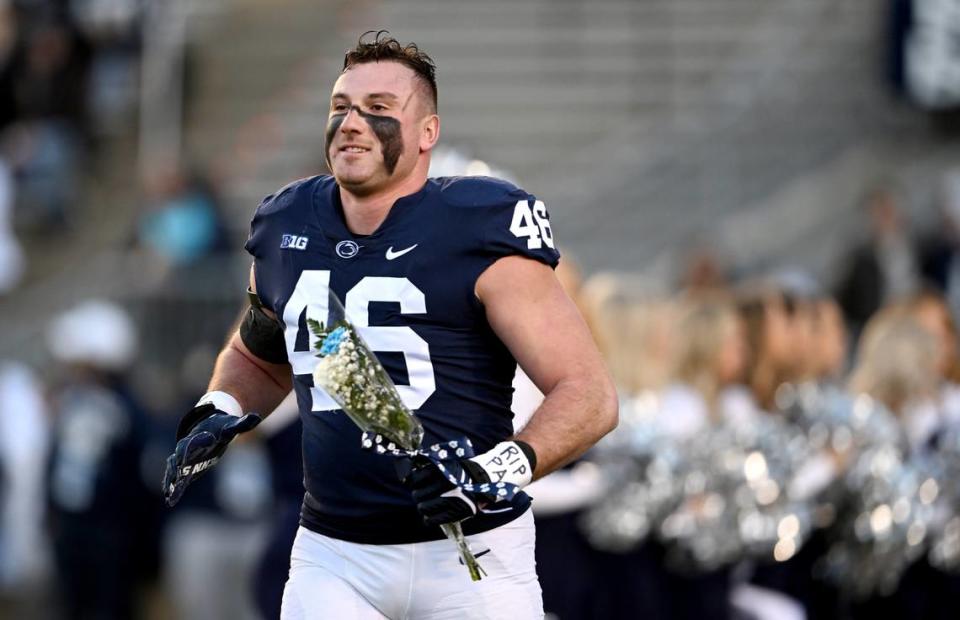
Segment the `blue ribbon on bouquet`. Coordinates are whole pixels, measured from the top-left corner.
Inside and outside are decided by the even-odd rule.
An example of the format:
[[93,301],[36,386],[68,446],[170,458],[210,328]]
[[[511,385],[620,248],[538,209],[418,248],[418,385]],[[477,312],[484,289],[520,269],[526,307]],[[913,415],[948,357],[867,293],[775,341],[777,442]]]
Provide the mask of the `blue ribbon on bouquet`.
[[362,448],[381,454],[387,454],[397,457],[426,459],[440,470],[450,483],[461,489],[464,493],[479,496],[493,503],[512,500],[519,490],[518,486],[511,483],[501,482],[476,484],[472,482],[465,482],[455,473],[464,471],[458,461],[476,456],[471,440],[465,437],[433,444],[424,449],[412,450],[404,449],[378,433],[364,432],[362,436]]

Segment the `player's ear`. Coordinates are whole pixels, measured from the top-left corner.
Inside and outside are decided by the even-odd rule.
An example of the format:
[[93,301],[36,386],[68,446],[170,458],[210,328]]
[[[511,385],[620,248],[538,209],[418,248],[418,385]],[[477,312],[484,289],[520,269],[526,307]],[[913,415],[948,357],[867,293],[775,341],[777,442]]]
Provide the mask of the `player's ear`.
[[430,151],[435,145],[439,139],[440,127],[440,121],[438,115],[434,114],[430,114],[422,119],[421,124],[420,139],[419,146],[421,152]]

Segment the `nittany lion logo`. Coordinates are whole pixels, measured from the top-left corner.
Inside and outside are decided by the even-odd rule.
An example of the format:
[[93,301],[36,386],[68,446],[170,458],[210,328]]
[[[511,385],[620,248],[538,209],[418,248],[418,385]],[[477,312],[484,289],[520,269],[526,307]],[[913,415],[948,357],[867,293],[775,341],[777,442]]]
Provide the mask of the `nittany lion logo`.
[[342,258],[348,259],[354,257],[359,252],[360,246],[355,242],[351,240],[345,240],[338,243],[335,247],[336,254]]

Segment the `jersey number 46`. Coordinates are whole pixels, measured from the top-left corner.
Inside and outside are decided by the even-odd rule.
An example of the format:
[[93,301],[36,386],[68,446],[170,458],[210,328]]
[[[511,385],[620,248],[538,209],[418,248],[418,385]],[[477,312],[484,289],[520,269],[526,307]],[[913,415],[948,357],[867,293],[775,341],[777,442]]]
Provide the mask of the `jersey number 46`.
[[[348,291],[343,300],[346,315],[373,352],[401,352],[405,360],[410,385],[396,385],[405,406],[411,409],[418,409],[436,389],[435,379],[428,343],[408,326],[369,326],[369,303],[374,302],[393,302],[399,304],[401,314],[421,314],[426,312],[425,294],[404,277],[382,277],[366,276]],[[302,273],[292,294],[283,311],[287,349],[293,352],[289,357],[294,375],[312,375],[318,361],[313,335],[309,335],[310,343],[307,350],[297,351],[296,345],[301,329],[300,319],[305,310],[307,318],[326,324],[330,322],[329,295],[330,270],[307,270]],[[320,388],[312,387],[312,411],[328,411],[340,409],[334,400]]]
[[538,200],[534,204],[532,210],[526,200],[519,200],[515,206],[509,231],[519,238],[527,237],[527,249],[541,249],[544,243],[551,249],[555,247],[549,220],[544,203]]

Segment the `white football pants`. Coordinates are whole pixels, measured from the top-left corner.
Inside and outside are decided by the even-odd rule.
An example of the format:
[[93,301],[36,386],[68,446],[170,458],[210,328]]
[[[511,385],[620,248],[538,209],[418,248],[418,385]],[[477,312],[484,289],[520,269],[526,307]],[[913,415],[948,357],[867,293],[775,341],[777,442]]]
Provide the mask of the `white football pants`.
[[475,554],[481,554],[478,560],[486,574],[480,582],[472,582],[466,567],[461,564],[454,543],[448,540],[396,545],[371,545],[348,542],[324,536],[301,527],[294,542],[289,577],[284,590],[281,620],[430,620],[491,619],[530,620],[543,618],[542,596],[535,569],[535,533],[532,513],[529,509],[524,515],[505,525],[490,531],[467,537]]

